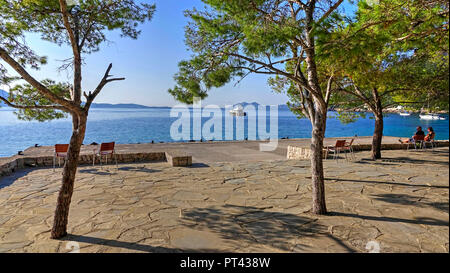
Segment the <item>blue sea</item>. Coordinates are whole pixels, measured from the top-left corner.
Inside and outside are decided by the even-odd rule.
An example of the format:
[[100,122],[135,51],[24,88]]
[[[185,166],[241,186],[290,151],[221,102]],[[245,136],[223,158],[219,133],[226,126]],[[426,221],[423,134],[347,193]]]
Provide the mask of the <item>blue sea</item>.
[[[170,134],[171,125],[180,118],[170,116],[171,108],[131,109],[93,108],[89,114],[86,136],[84,142],[86,144],[114,141],[119,144],[126,143],[171,142],[181,140],[174,140]],[[35,144],[44,145],[53,145],[57,143],[68,143],[71,135],[71,119],[56,120],[48,122],[30,122],[18,120],[14,113],[14,109],[3,107],[0,110],[0,157],[10,156]],[[406,117],[395,114],[390,114],[385,117],[384,126],[384,136],[410,137],[415,131],[416,126],[421,126],[425,129],[431,125],[436,131],[436,139],[449,139],[449,124],[448,115],[441,115],[447,120],[420,120],[416,113]],[[329,112],[326,133],[326,137],[362,136],[372,136],[375,121],[370,113],[364,118],[359,118],[355,123],[343,124],[337,119],[335,112]],[[278,112],[278,138],[311,138],[311,125],[308,119],[299,119],[287,109],[281,108]],[[228,130],[235,130],[237,124],[235,119],[233,129],[225,126],[225,121],[222,122],[222,133],[224,137]],[[211,119],[207,117],[202,117],[202,124]],[[247,128],[248,117],[239,117],[238,119],[244,119]],[[245,129],[244,137],[249,136],[249,129]],[[266,128],[269,129],[269,119],[267,119]],[[237,139],[235,134],[232,139]]]

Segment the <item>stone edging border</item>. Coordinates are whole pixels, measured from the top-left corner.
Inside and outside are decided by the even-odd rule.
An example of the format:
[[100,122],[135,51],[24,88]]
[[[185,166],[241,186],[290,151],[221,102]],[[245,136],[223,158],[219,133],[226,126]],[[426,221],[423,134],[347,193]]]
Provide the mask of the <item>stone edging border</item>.
[[[144,153],[132,153],[116,154],[117,162],[122,163],[142,162],[151,161],[166,161],[175,167],[188,166],[192,165],[192,157],[184,152],[182,151],[175,150],[171,151],[163,151]],[[53,156],[28,157],[20,156],[13,156],[0,166],[0,177],[8,175],[18,170],[33,167],[53,167]],[[92,165],[93,159],[93,154],[81,154],[79,158],[79,165]],[[114,159],[109,154],[108,159],[108,164],[115,163]],[[95,162],[97,166],[100,163],[98,157]],[[56,158],[56,165],[58,168],[58,161]]]
[[[289,145],[287,148],[287,159],[310,159],[311,151],[309,147],[299,146],[295,146]],[[392,143],[388,144],[382,144],[381,150],[403,150],[407,149],[407,145],[399,143]],[[373,145],[369,144],[358,144],[352,146],[355,151],[370,151]],[[449,147],[449,142],[447,139],[442,141],[435,141],[435,147]]]

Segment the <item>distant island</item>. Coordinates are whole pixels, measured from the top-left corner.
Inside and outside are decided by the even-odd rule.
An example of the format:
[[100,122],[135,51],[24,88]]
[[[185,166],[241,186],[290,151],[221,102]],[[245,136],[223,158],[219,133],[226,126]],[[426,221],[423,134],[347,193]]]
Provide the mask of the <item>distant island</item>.
[[[93,103],[90,108],[97,109],[122,109],[126,108],[131,109],[167,109],[172,107],[166,106],[148,106],[137,104],[132,103],[126,104],[123,103],[121,104],[99,103]],[[241,102],[243,103],[239,103],[233,104],[233,107],[239,104],[243,107],[250,105],[254,106],[256,108],[260,105],[262,105],[256,102],[247,103],[249,102]],[[0,89],[0,96],[7,98],[9,97],[9,93],[5,91]],[[278,106],[280,110],[282,109],[287,110],[289,109],[287,105],[278,105]],[[4,102],[0,101],[0,107],[8,107]],[[193,108],[190,104],[189,108]]]
[[124,108],[143,109],[148,109],[163,108],[167,108],[169,107],[163,106],[146,106],[138,104],[117,104],[99,103],[93,103],[91,106],[91,108]]
[[[99,103],[93,103],[90,108],[123,108],[142,109],[146,109],[165,108],[169,108],[165,106],[148,106],[137,104],[129,103],[131,104],[119,104]],[[7,91],[0,89],[0,96],[5,98],[9,98],[9,94]],[[0,107],[8,107],[7,104],[2,101],[0,101]]]
[[[126,109],[124,108],[131,109],[168,109],[172,107],[166,106],[147,106],[138,104],[130,103],[126,104],[126,103],[117,104],[103,103],[93,103],[90,108],[97,109]],[[247,106],[254,106],[256,110],[260,104],[256,102],[242,102],[231,105],[234,107],[240,105],[245,108]],[[392,107],[384,110],[385,113],[397,113],[405,111],[396,107]],[[281,104],[277,106],[279,110],[285,110],[290,111],[289,107],[285,104]],[[0,89],[0,96],[7,98],[9,97],[9,93],[4,90]],[[359,108],[357,109],[352,109],[351,112],[371,112],[364,108]],[[348,110],[340,109],[337,107],[330,106],[329,111],[350,111]],[[0,107],[9,107],[2,101],[0,101]],[[414,110],[410,109],[409,112],[416,113],[421,112],[418,109]],[[437,113],[448,113],[448,111],[437,111]],[[189,105],[188,108],[192,108],[192,105]]]

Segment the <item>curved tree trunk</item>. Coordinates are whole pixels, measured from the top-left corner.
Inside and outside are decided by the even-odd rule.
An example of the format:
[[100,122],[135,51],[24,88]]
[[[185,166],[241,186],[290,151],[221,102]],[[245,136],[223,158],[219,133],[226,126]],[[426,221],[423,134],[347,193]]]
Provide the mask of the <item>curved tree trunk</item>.
[[57,206],[55,212],[53,226],[51,233],[51,238],[55,239],[63,237],[67,235],[67,228],[69,211],[74,185],[75,178],[81,146],[84,139],[86,126],[86,117],[80,117],[73,114],[73,132],[71,138],[66,162],[64,165],[62,182],[57,201]]
[[313,126],[312,132],[311,147],[311,163],[312,185],[313,200],[312,209],[312,213],[317,214],[326,214],[327,212],[325,197],[324,173],[323,166],[323,141],[325,132],[326,120],[326,109],[324,113],[317,110],[315,120],[312,124]]

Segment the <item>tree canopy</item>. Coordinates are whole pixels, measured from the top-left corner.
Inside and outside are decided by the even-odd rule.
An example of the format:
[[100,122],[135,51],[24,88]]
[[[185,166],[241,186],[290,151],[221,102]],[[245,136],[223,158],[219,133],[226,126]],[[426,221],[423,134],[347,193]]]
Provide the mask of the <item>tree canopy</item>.
[[[127,0],[113,0],[109,1],[93,0],[68,1],[48,0],[25,0],[21,1],[7,0],[0,0],[0,56],[7,63],[12,66],[16,73],[12,73],[0,62],[0,83],[11,86],[10,97],[2,99],[8,104],[19,109],[18,117],[24,119],[36,119],[40,121],[57,118],[65,116],[59,111],[72,112],[76,109],[74,104],[79,105],[81,101],[81,64],[83,60],[82,55],[98,51],[101,44],[107,40],[106,31],[119,31],[121,36],[136,39],[140,33],[139,24],[151,19],[155,9],[154,5]],[[73,83],[57,83],[52,80],[35,80],[26,69],[38,69],[47,62],[47,57],[39,55],[26,41],[26,36],[28,32],[39,33],[42,39],[56,44],[60,46],[68,46],[71,50],[71,56],[65,60],[59,69],[72,69],[75,73]],[[84,107],[88,108],[96,93],[94,89],[89,98],[88,91],[85,95],[87,102]],[[23,79],[28,84],[13,86],[16,82]]]
[[[210,88],[222,86],[235,78],[239,79],[251,73],[270,75],[278,75],[308,87],[306,76],[301,79],[295,73],[306,73],[306,70],[294,71],[305,62],[306,36],[307,26],[311,32],[316,31],[315,27],[338,8],[342,1],[312,1],[309,7],[299,1],[241,1],[237,0],[229,1],[203,0],[207,7],[205,11],[191,10],[186,12],[186,16],[192,20],[186,28],[186,43],[194,54],[192,58],[179,63],[179,71],[175,76],[177,85],[168,91],[176,98],[181,101],[191,103],[194,96],[205,98]],[[315,16],[308,17],[308,12],[313,12]]]
[[439,105],[448,109],[448,72],[448,1],[418,1],[359,1],[357,12],[353,18],[336,16],[329,19],[329,24],[335,26],[331,28],[322,28],[323,32],[319,35],[317,52],[321,63],[325,63],[322,67],[333,68],[342,92],[334,92],[331,103],[347,109],[360,108],[362,104],[370,105],[374,109],[372,93],[372,89],[376,88],[383,101],[383,108],[399,104],[405,104],[412,108],[421,107],[426,100],[433,105]]

